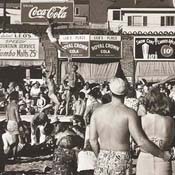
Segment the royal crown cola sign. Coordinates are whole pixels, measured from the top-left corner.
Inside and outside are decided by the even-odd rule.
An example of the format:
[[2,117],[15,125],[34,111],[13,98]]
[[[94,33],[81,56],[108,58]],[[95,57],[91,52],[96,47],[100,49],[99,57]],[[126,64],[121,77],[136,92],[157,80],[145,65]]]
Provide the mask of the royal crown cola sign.
[[120,59],[121,57],[121,36],[113,35],[91,35],[90,38],[90,56],[93,58],[115,58]]
[[[59,42],[63,48],[64,49],[69,52],[72,56],[74,58],[89,58],[89,35],[60,35],[59,40]],[[61,58],[65,58],[67,57],[65,53],[61,52],[58,52],[58,57]]]

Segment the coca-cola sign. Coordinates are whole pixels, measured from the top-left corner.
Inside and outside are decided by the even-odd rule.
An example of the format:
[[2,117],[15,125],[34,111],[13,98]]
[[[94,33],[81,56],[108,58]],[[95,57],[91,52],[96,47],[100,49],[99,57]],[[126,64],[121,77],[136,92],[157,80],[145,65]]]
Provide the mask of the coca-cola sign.
[[21,22],[24,23],[47,23],[46,18],[48,19],[52,19],[57,23],[68,23],[73,22],[73,6],[74,8],[73,2],[55,3],[44,3],[40,2],[42,3],[21,3]]

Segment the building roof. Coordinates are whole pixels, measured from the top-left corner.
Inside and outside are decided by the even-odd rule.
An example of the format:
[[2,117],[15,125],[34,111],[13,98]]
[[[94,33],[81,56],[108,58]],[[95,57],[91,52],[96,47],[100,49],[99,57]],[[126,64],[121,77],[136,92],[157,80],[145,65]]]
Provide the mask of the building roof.
[[108,9],[121,8],[172,8],[174,7],[173,0],[131,0],[133,1],[129,0],[116,0],[118,1],[114,3],[114,4],[107,8],[110,8]]
[[107,8],[109,9],[123,8],[130,8],[134,7],[134,5],[133,0],[116,0],[118,1],[112,4],[112,5]]
[[137,0],[138,2],[136,3],[136,7],[143,8],[170,8],[174,7],[173,2],[173,0]]

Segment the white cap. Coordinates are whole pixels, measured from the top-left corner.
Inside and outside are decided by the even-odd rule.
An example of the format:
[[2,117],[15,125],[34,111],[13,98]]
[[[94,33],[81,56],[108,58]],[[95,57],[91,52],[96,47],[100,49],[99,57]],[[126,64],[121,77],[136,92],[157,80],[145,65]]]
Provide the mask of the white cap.
[[111,80],[109,84],[110,89],[113,94],[120,95],[124,95],[126,91],[126,84],[124,80],[120,78],[116,78],[116,77],[112,79]]

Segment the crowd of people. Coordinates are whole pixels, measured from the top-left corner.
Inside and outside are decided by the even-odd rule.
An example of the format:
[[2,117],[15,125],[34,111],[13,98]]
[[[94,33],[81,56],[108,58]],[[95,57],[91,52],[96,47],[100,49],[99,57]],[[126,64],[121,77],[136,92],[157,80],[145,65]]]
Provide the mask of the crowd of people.
[[[15,160],[19,151],[21,151],[28,143],[32,146],[45,143],[49,134],[47,133],[49,129],[50,125],[56,124],[56,126],[54,125],[56,131],[54,136],[56,141],[56,145],[58,145],[59,140],[62,135],[61,133],[75,135],[79,136],[78,143],[79,147],[86,149],[89,149],[90,146],[88,136],[85,142],[85,126],[89,126],[90,121],[90,117],[96,106],[102,103],[102,96],[106,97],[103,100],[104,102],[110,100],[109,89],[107,82],[103,84],[91,83],[85,82],[82,76],[77,72],[78,68],[76,65],[72,64],[72,70],[69,75],[68,73],[65,77],[62,84],[58,87],[54,81],[53,67],[48,71],[44,64],[42,65],[43,73],[43,79],[42,83],[36,82],[27,81],[22,84],[18,84],[14,82],[10,82],[7,87],[4,87],[2,83],[0,85],[1,99],[2,107],[6,114],[6,118],[7,124],[2,133],[2,142],[1,146],[3,147],[2,152],[6,155],[14,155]],[[22,123],[22,117],[23,115],[27,116],[30,122],[30,139],[23,138],[25,127]],[[73,121],[70,121],[68,128],[64,122],[64,129],[60,129],[60,124],[57,118],[59,115],[64,116],[73,116]],[[50,123],[53,118],[58,121]],[[70,129],[71,123],[73,123],[73,125]],[[39,129],[39,138],[37,133]],[[55,108],[56,104],[58,106]],[[51,119],[50,121],[49,116]]]
[[[26,81],[23,85],[19,85],[11,81],[6,89],[0,82],[0,96],[5,107],[7,122],[4,133],[1,133],[0,151],[1,155],[0,160],[2,163],[11,151],[15,159],[20,151],[25,148],[26,142],[25,138],[26,128],[21,119],[21,115],[26,115],[31,118],[30,124],[30,135],[29,144],[31,145],[30,150],[33,146],[46,144],[52,140],[53,147],[53,156],[52,167],[45,166],[44,171],[50,170],[50,175],[94,175],[123,175],[132,174],[132,159],[138,156],[136,168],[136,175],[172,175],[172,158],[175,157],[173,153],[174,139],[174,119],[175,113],[174,109],[175,101],[175,86],[165,81],[151,85],[143,79],[137,84],[135,88],[128,84],[125,80],[115,77],[108,82],[98,83],[90,83],[84,80],[82,76],[78,73],[78,67],[74,63],[70,72],[66,74],[61,83],[57,85],[54,79],[55,75],[55,70],[53,60],[49,69],[45,64],[42,65],[43,83]],[[57,48],[66,53],[69,58],[70,56],[59,44],[55,38],[53,38],[50,26],[47,31],[50,40],[55,44]],[[61,122],[58,116],[72,117],[68,123]],[[0,165],[0,172],[4,170],[1,163]]]
[[[7,105],[6,109],[7,125],[5,134],[2,134],[3,150],[5,155],[9,153],[11,148],[14,156],[26,143],[21,138],[19,123],[21,120],[20,116],[24,114],[32,117],[30,126],[31,132],[30,146],[46,143],[48,136],[53,136],[55,141],[53,156],[53,165],[50,169],[50,174],[98,174],[127,174],[132,172],[132,159],[138,156],[136,174],[140,175],[156,174],[167,175],[172,174],[171,159],[173,155],[169,153],[172,152],[174,144],[174,99],[175,89],[173,85],[169,83],[154,85],[149,85],[145,80],[141,80],[137,85],[135,89],[127,84],[122,78],[115,78],[108,82],[102,84],[85,82],[82,76],[77,72],[78,67],[73,64],[71,72],[64,77],[63,83],[56,87],[52,92],[57,100],[53,100],[49,93],[48,80],[45,85],[38,82],[31,84],[24,83],[24,88],[21,88],[13,82],[9,83],[7,90],[1,85],[1,96]],[[57,119],[58,115],[66,116],[71,115],[72,119],[69,124],[61,123],[58,119],[52,123],[48,116],[51,116]],[[25,110],[29,103],[32,110]],[[39,139],[36,133],[39,128]],[[51,124],[53,128],[49,132]],[[59,106],[55,109],[55,104]]]

